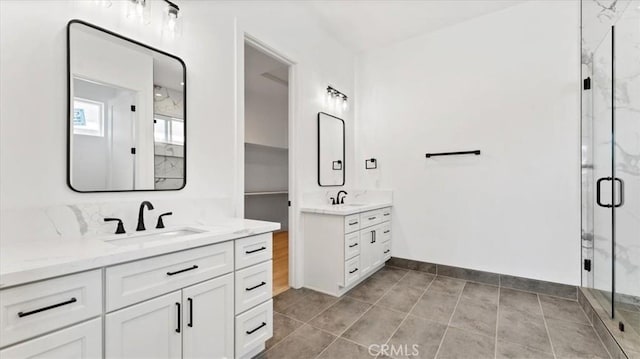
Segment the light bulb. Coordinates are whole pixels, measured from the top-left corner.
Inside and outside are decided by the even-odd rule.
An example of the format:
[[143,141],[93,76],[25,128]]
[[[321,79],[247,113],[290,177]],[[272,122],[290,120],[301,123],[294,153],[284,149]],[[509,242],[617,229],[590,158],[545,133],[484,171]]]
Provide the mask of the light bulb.
[[342,106],[342,108],[345,112],[348,108],[348,104],[346,96],[343,99]]
[[171,39],[177,36],[180,32],[180,27],[179,7],[175,4],[169,2],[166,8],[163,18],[163,34],[167,37]]

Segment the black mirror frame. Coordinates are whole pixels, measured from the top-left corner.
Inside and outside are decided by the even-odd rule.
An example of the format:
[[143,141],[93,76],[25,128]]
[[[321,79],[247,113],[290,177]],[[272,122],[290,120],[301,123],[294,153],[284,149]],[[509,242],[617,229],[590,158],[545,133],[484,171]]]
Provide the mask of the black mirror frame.
[[[185,188],[187,181],[187,84],[187,70],[185,62],[180,58],[174,55],[121,35],[106,29],[78,19],[71,19],[67,25],[66,41],[67,53],[67,114],[66,118],[67,138],[67,154],[66,158],[67,164],[67,177],[66,181],[69,188],[73,191],[79,193],[99,193],[122,192],[129,192],[178,191]],[[184,125],[184,164],[183,183],[180,188],[172,189],[143,189],[121,190],[109,190],[87,191],[78,190],[72,186],[71,179],[71,118],[72,114],[71,97],[71,63],[70,59],[71,55],[70,31],[73,24],[81,24],[107,34],[169,57],[178,61],[183,66],[183,81],[184,85],[183,90],[184,117],[183,121]]]
[[[345,159],[346,155],[345,132],[345,121],[342,119],[327,113],[323,112],[318,112],[317,119],[317,157],[317,182],[320,187],[340,187],[345,185],[346,180],[346,163]],[[342,143],[343,150],[342,167],[342,174],[343,172],[342,184],[330,185],[324,185],[321,183],[320,172],[320,154],[321,148],[320,141],[321,137],[320,132],[320,127],[321,115],[325,115],[333,118],[338,120],[342,122],[342,136],[343,134]]]

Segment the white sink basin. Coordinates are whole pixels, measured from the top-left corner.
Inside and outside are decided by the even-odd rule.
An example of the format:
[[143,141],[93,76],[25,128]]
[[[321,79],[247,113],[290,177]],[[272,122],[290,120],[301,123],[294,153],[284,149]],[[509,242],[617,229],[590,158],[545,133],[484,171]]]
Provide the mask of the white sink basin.
[[152,230],[147,232],[127,234],[127,235],[112,237],[104,240],[107,242],[114,245],[129,245],[145,243],[162,240],[173,239],[197,234],[206,232],[203,230],[184,227],[186,228],[178,228],[159,230]]

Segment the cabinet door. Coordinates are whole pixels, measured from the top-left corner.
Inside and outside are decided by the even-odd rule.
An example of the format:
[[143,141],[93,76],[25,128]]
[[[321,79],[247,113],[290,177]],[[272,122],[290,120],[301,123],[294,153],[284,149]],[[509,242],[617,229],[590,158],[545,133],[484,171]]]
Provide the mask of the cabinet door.
[[102,320],[98,318],[90,321],[57,331],[52,333],[5,349],[0,351],[0,358],[6,359],[21,358],[62,358],[98,359],[102,358]]
[[372,228],[374,231],[374,237],[373,243],[370,243],[372,248],[371,250],[372,256],[371,261],[371,265],[372,269],[382,265],[384,257],[383,250],[383,239],[384,241],[382,226],[377,226]]
[[233,273],[227,275],[217,278],[183,289],[182,293],[183,313],[183,352],[184,358],[234,358],[234,284]]
[[184,329],[181,322],[181,291],[176,291],[106,315],[105,336],[105,358],[181,358],[181,333]]
[[360,257],[361,275],[365,275],[369,273],[373,268],[373,263],[375,254],[375,250],[374,235],[375,231],[373,227],[360,231]]

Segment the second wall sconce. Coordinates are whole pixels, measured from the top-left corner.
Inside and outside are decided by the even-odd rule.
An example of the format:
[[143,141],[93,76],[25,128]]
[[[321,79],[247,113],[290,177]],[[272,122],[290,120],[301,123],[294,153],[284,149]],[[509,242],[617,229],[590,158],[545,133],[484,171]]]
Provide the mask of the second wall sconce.
[[335,103],[336,108],[342,108],[342,110],[347,110],[348,106],[348,99],[347,95],[341,92],[329,85],[327,88],[326,93],[327,104]]

